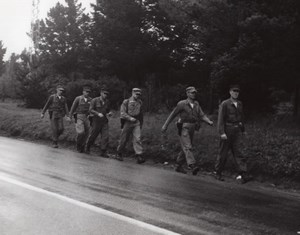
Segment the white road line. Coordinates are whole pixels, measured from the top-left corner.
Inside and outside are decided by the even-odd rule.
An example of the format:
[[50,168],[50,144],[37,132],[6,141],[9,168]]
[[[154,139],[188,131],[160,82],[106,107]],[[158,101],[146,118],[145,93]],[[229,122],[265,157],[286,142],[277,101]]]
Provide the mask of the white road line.
[[81,207],[98,213],[104,215],[123,221],[127,222],[134,225],[147,229],[151,231],[165,235],[181,235],[178,233],[176,233],[147,223],[130,218],[110,211],[82,202],[73,199],[62,195],[45,190],[25,183],[16,180],[5,176],[0,175],[0,180],[19,186],[30,190],[54,197],[60,200],[76,205]]

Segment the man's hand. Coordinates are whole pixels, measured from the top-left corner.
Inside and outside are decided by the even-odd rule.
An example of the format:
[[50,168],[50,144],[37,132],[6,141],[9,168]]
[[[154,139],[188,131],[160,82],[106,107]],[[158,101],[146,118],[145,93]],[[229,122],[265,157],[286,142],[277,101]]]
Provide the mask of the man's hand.
[[43,119],[44,118],[44,114],[42,113],[41,115],[41,119]]
[[209,120],[208,123],[210,126],[213,126],[213,121]]
[[113,113],[111,111],[105,115],[108,117],[112,117]]
[[130,120],[131,122],[135,122],[137,120],[135,118],[131,117]]
[[165,133],[167,131],[167,127],[164,125],[161,130],[162,133]]
[[101,118],[105,116],[101,113],[98,113],[98,116]]
[[227,140],[227,135],[225,134],[223,134],[220,136],[222,140]]

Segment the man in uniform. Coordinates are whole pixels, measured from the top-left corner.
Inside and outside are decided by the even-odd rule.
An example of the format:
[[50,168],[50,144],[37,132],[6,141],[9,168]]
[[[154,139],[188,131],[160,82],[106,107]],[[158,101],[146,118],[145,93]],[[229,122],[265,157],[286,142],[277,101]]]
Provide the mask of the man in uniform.
[[70,118],[71,120],[74,115],[75,123],[75,127],[77,135],[76,140],[76,145],[77,151],[81,153],[84,152],[85,145],[89,132],[89,128],[90,126],[88,118],[89,113],[89,109],[91,102],[92,98],[89,95],[92,89],[88,86],[84,86],[83,89],[83,94],[80,96],[76,97],[72,105],[70,112]]
[[109,134],[108,117],[112,115],[110,111],[110,104],[108,98],[109,93],[108,89],[104,86],[102,86],[100,92],[100,96],[93,99],[92,100],[89,109],[90,114],[92,114],[92,122],[91,131],[87,140],[85,149],[86,153],[90,153],[90,148],[94,143],[99,134],[101,134],[101,139],[100,144],[101,152],[100,156],[107,158],[108,158],[107,151],[108,144],[109,140]]
[[142,102],[140,98],[141,96],[141,88],[132,88],[132,95],[129,99],[125,99],[122,104],[120,110],[120,114],[122,125],[122,130],[119,144],[117,148],[117,160],[123,161],[123,157],[122,154],[126,146],[126,144],[131,134],[132,134],[133,138],[133,146],[137,160],[137,164],[141,164],[145,162],[145,160],[142,155],[143,153],[143,149],[141,139],[141,130],[143,122]]
[[68,113],[69,115],[66,99],[62,94],[64,90],[63,86],[59,85],[58,85],[56,89],[56,94],[51,95],[49,98],[42,111],[41,118],[44,118],[44,114],[48,109],[51,124],[53,143],[53,147],[56,148],[58,147],[58,140],[59,136],[63,133],[64,129],[63,117],[67,114],[67,118],[69,121]]
[[243,183],[245,182],[246,178],[246,163],[239,149],[239,141],[241,137],[241,133],[244,133],[245,129],[244,127],[243,108],[242,103],[238,99],[240,88],[238,85],[232,85],[229,90],[230,98],[222,102],[219,107],[218,122],[218,131],[220,138],[220,151],[215,164],[215,178],[218,180],[223,181],[222,172],[225,166],[228,156],[229,149],[231,150],[233,155],[233,162],[239,174],[236,179]]
[[189,86],[186,90],[187,99],[180,101],[172,112],[167,119],[162,128],[162,132],[165,133],[167,130],[168,126],[174,119],[179,114],[179,119],[177,122],[178,133],[180,137],[180,141],[182,150],[179,154],[176,161],[177,163],[176,171],[182,173],[188,173],[183,169],[183,165],[186,161],[188,168],[192,170],[192,174],[195,175],[199,172],[199,168],[196,164],[196,161],[192,151],[193,149],[193,140],[194,132],[199,130],[201,120],[212,126],[213,122],[205,115],[196,99],[196,95],[197,91],[195,87]]

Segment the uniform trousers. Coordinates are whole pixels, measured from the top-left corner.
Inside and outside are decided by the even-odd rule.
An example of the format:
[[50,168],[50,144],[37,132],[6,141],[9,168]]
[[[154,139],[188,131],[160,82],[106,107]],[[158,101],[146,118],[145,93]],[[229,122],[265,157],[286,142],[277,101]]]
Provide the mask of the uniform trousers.
[[196,161],[193,152],[193,140],[196,124],[194,123],[183,123],[180,137],[180,141],[182,150],[181,151],[178,155],[176,162],[180,165],[184,164],[186,160],[186,162],[188,166],[196,163]]
[[241,132],[240,128],[237,124],[236,126],[226,126],[225,131],[226,136],[227,134],[227,139],[225,140],[221,139],[220,142],[220,151],[216,162],[215,167],[217,174],[221,174],[225,166],[226,162],[228,158],[228,152],[231,151],[232,153],[233,159],[233,163],[238,173],[241,174],[247,171],[246,159],[241,153],[240,148]]
[[54,142],[57,142],[59,137],[63,132],[64,130],[63,117],[52,117],[50,120],[51,124],[52,134],[52,138]]
[[77,149],[80,150],[82,150],[84,147],[89,134],[89,130],[90,124],[89,126],[89,121],[86,114],[77,114],[77,120],[75,126],[76,131],[77,135],[76,140]]
[[133,138],[132,137],[133,144],[133,148],[134,150],[136,155],[140,155],[143,153],[143,149],[141,139],[141,126],[139,121],[134,122],[126,121],[123,128],[121,133],[120,138],[119,144],[117,150],[118,153],[122,153],[126,146],[128,140],[131,134],[132,134]]
[[100,146],[102,152],[105,152],[107,149],[109,141],[109,130],[108,121],[106,120],[101,119],[97,117],[93,117],[92,125],[91,127],[89,136],[87,140],[86,147],[89,149],[91,145],[93,145],[95,141],[99,134],[101,135]]

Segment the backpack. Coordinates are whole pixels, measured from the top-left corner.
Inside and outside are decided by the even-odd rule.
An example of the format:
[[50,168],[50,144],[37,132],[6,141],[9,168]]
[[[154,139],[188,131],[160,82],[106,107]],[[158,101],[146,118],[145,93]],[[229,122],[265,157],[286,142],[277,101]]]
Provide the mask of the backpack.
[[[120,118],[121,129],[123,129],[124,125],[125,125],[126,119],[125,119],[121,117]],[[127,100],[124,100],[126,106],[127,112],[128,110],[129,99],[125,99]]]

